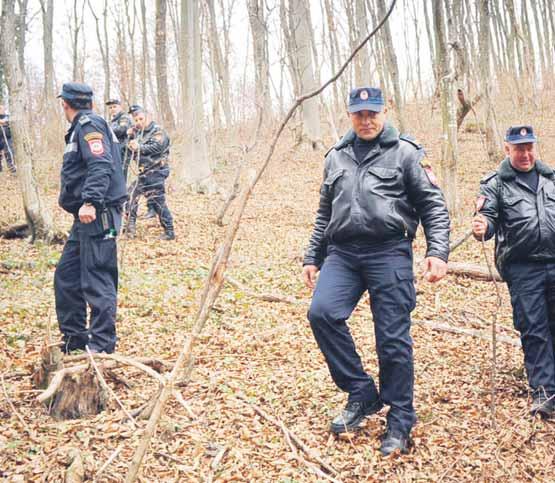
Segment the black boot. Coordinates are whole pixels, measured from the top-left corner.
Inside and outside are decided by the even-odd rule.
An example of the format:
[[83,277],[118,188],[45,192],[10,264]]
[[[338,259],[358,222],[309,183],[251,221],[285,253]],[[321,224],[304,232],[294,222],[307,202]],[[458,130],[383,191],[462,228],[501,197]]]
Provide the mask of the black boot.
[[353,401],[348,403],[342,411],[331,423],[330,428],[331,432],[338,434],[358,429],[358,428],[365,417],[377,413],[383,407],[383,403],[379,400],[372,402]]
[[381,444],[380,451],[383,456],[387,456],[397,450],[402,454],[408,454],[410,445],[410,440],[409,436],[398,430],[390,428],[388,428],[382,438],[382,442]]
[[544,393],[546,392],[542,390],[538,391],[534,394],[532,404],[530,410],[530,414],[533,416],[539,415],[543,419],[551,419],[555,417],[555,395],[549,396],[551,395]]
[[175,240],[175,234],[173,230],[167,230],[160,236],[160,240],[168,241],[173,240]]

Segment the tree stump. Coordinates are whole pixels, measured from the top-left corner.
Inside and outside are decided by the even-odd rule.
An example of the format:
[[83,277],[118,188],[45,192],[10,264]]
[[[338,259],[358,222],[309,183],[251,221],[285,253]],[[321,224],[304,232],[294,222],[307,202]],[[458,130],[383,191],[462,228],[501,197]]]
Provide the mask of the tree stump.
[[64,368],[62,352],[58,347],[45,347],[41,353],[41,363],[32,376],[32,382],[35,388],[46,389],[55,377],[61,377],[61,381],[57,386],[55,393],[44,402],[50,415],[57,420],[75,419],[97,415],[106,408],[108,400],[108,394],[102,386],[95,372],[94,368],[89,365],[81,370],[75,371]]

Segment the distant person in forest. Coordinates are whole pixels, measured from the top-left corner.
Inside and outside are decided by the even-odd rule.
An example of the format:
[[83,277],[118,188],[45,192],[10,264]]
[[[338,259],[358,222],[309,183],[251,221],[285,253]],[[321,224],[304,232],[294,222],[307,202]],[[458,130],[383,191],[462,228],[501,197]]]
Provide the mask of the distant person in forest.
[[170,141],[166,131],[156,124],[141,105],[132,105],[129,112],[133,115],[134,126],[129,131],[129,137],[128,146],[137,162],[139,169],[138,178],[130,188],[130,199],[126,233],[129,238],[135,238],[139,196],[144,195],[147,200],[147,206],[151,207],[157,215],[164,231],[160,238],[162,240],[175,240],[173,217],[166,203],[165,188],[165,182],[170,172],[168,162],[170,150]]
[[[128,198],[120,159],[121,151],[119,143],[106,121],[92,110],[93,91],[88,85],[79,83],[65,83],[60,95],[63,111],[70,126],[65,138],[66,145],[61,172],[61,190],[58,202],[63,209],[73,215],[74,220],[69,237],[55,271],[54,282],[56,309],[59,326],[63,336],[63,349],[66,353],[76,350],[84,350],[87,344],[92,352],[114,353],[116,342],[116,318],[118,275],[116,238],[121,224],[122,205]],[[87,304],[90,308],[90,320],[87,328]]]
[[121,149],[121,157],[123,165],[124,177],[127,181],[127,176],[128,168],[131,156],[127,147],[128,131],[133,125],[132,118],[122,109],[120,99],[111,99],[106,102],[111,118],[110,125],[119,141]]
[[[450,221],[445,201],[421,146],[408,137],[402,135],[388,122],[382,92],[378,88],[360,87],[351,90],[348,101],[348,113],[352,128],[326,155],[323,180],[320,190],[320,202],[313,231],[303,264],[303,278],[306,285],[314,290],[308,316],[317,343],[324,356],[335,384],[349,395],[347,405],[331,423],[332,433],[341,433],[357,429],[365,417],[377,413],[385,404],[391,406],[387,415],[387,427],[381,443],[381,453],[386,456],[397,450],[406,454],[411,443],[409,436],[416,419],[413,403],[414,372],[410,313],[415,307],[416,299],[414,283],[412,243],[421,219],[428,244],[424,262],[425,278],[432,283],[445,277],[447,269]],[[379,365],[379,390],[372,377],[365,372],[346,322],[366,289],[370,295]]]
[[536,148],[537,138],[531,125],[510,126],[505,137],[505,158],[495,171],[485,176],[481,181],[475,216],[472,221],[472,231],[477,240],[488,240],[495,235],[495,257],[498,270],[508,285],[513,309],[514,326],[520,333],[528,382],[532,392],[531,414],[548,419],[555,415],[555,173],[553,169],[539,160]]
[[12,137],[9,121],[9,117],[5,110],[5,106],[0,104],[0,171],[2,171],[2,159],[3,157],[10,172],[15,173],[16,171]]

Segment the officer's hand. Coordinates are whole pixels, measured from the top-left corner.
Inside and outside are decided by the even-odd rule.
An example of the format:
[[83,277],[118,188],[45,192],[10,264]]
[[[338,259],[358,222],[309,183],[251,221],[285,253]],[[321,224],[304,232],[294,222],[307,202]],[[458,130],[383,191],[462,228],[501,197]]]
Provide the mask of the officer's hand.
[[136,151],[138,148],[138,144],[136,140],[130,140],[128,144],[129,149]]
[[96,210],[94,206],[95,205],[83,204],[79,210],[78,215],[79,215],[79,219],[82,223],[87,224],[93,222],[96,218]]
[[135,132],[134,128],[132,127],[128,129],[127,130],[127,135],[129,136],[133,136]]
[[428,257],[423,260],[424,278],[429,282],[436,282],[442,279],[446,275],[447,271],[447,263],[441,259],[436,257]]
[[474,236],[481,239],[486,233],[488,228],[488,224],[487,220],[484,216],[480,214],[476,214],[472,221],[472,231]]
[[4,126],[5,125],[7,124],[7,121],[5,120],[0,120],[0,125]]
[[319,270],[317,266],[313,265],[307,265],[303,267],[303,273],[302,271],[303,280],[306,286],[311,289],[314,289],[316,280],[316,275]]

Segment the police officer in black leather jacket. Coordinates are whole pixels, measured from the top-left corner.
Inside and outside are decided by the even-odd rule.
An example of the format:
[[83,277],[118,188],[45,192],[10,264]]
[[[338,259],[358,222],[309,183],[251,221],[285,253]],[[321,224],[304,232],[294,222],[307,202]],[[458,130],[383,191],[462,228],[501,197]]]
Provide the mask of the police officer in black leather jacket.
[[[396,450],[407,453],[409,446],[409,434],[416,420],[413,404],[413,381],[414,377],[410,314],[416,303],[413,275],[412,244],[420,220],[423,224],[427,245],[425,264],[426,279],[436,282],[446,274],[449,245],[449,218],[445,201],[421,147],[386,122],[386,110],[381,90],[369,87],[352,89],[349,98],[349,114],[353,129],[326,155],[323,181],[320,191],[320,201],[313,232],[304,261],[303,276],[307,286],[314,288],[316,273],[320,270],[308,316],[315,337],[328,365],[332,378],[338,387],[349,394],[347,406],[331,423],[331,432],[340,433],[358,428],[364,418],[379,411],[385,403],[391,407],[387,415],[387,428],[381,446],[382,454],[387,455]],[[372,377],[365,372],[346,322],[366,289],[370,294],[379,363],[379,391]]]
[[[66,118],[71,124],[65,138],[66,144],[61,172],[61,189],[58,202],[62,208],[73,215],[74,221],[70,234],[55,272],[54,283],[57,315],[60,329],[63,335],[63,349],[67,352],[74,350],[84,350],[87,345],[92,352],[114,352],[116,344],[115,320],[116,316],[118,276],[116,239],[121,223],[122,206],[127,197],[120,156],[120,146],[116,137],[105,120],[92,111],[92,90],[87,84],[65,83],[59,96]],[[90,319],[87,327],[87,304],[90,308]]]
[[537,159],[536,138],[532,126],[520,125],[508,128],[505,140],[505,151],[507,156],[497,170],[482,179],[476,208],[477,212],[472,224],[474,236],[478,239],[495,237],[495,252],[497,268],[507,283],[510,292],[515,327],[520,333],[529,385],[534,394],[530,413],[551,419],[555,414],[555,188],[555,174],[552,168]]

